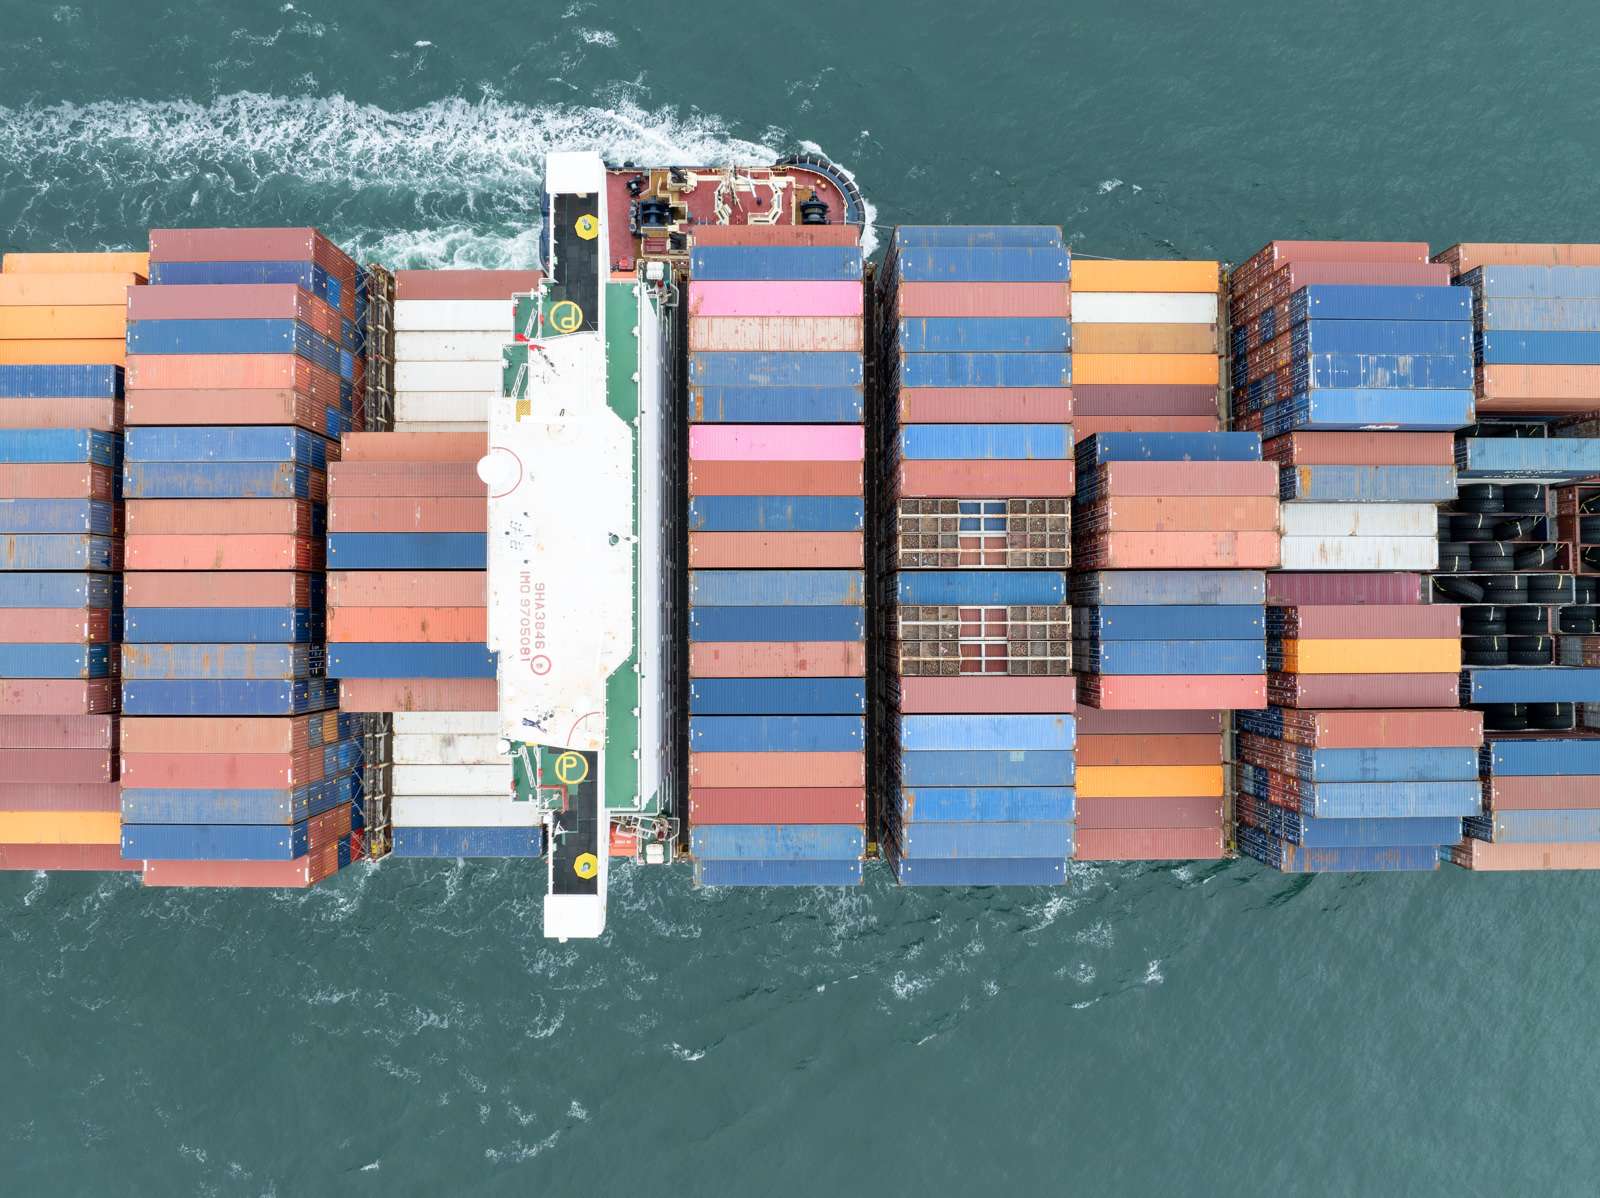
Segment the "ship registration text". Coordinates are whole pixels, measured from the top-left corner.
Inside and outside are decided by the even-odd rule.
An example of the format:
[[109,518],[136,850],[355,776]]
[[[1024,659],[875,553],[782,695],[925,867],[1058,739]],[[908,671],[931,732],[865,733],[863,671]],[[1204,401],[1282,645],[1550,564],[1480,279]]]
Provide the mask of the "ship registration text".
[[520,574],[519,590],[521,598],[520,609],[519,656],[526,661],[534,675],[545,675],[551,668],[551,662],[546,652],[546,584],[542,581],[534,581],[529,573],[525,571]]

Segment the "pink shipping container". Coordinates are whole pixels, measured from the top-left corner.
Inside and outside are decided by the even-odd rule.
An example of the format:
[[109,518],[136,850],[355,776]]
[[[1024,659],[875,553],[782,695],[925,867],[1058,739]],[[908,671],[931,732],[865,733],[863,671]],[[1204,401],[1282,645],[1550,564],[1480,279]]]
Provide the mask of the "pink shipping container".
[[1284,637],[1297,639],[1345,639],[1452,638],[1461,635],[1460,607],[1444,604],[1396,605],[1294,606],[1285,615]]
[[1279,565],[1279,534],[1275,531],[1235,531],[1217,532],[1185,531],[1181,532],[1107,532],[1080,539],[1075,564],[1081,569],[1273,569]]
[[86,428],[107,431],[123,429],[125,405],[122,399],[65,397],[36,399],[8,398],[0,401],[0,420],[4,427],[22,429],[69,428]]
[[110,641],[111,613],[105,609],[82,609],[48,608],[41,609],[7,608],[0,620],[0,641],[8,643],[74,643],[100,644]]
[[1183,496],[1238,496],[1277,497],[1279,493],[1279,467],[1273,462],[1136,462],[1112,462],[1099,467],[1102,494],[1109,497]]
[[0,811],[101,812],[119,811],[121,803],[121,784],[114,781],[75,783],[70,782],[38,783],[0,782]]
[[328,504],[328,531],[333,532],[482,532],[487,530],[487,498],[434,498],[416,497],[390,498],[336,497]]
[[1143,860],[1206,860],[1222,858],[1224,852],[1222,828],[1184,828],[1116,829],[1084,828],[1080,826],[1075,835],[1074,860],[1138,861]]
[[[313,725],[325,720],[325,714],[310,716],[286,717],[125,717],[122,722],[122,750],[124,754],[212,754],[235,753],[251,755],[289,754],[306,749],[311,743]],[[336,726],[325,735],[319,730],[318,741],[330,742],[336,734]]]
[[482,607],[331,607],[328,611],[327,638],[328,642],[483,643],[486,638],[487,612]]
[[151,886],[242,888],[306,888],[338,871],[337,845],[313,854],[285,862],[271,861],[228,862],[224,861],[153,861],[144,863],[143,885]]
[[1080,679],[1080,700],[1088,706],[1121,710],[1228,709],[1258,709],[1266,706],[1266,680],[1264,675],[1088,675]]
[[282,499],[190,499],[177,502],[168,499],[142,500],[127,500],[125,507],[127,531],[130,535],[181,534],[283,535],[309,537],[313,527],[313,503],[308,500]]
[[1486,871],[1587,870],[1600,868],[1600,842],[1562,843],[1500,844],[1471,839],[1464,839],[1450,850],[1453,862],[1468,869]]
[[901,423],[1067,423],[1073,419],[1074,394],[1071,388],[906,388],[899,393]]
[[487,486],[477,474],[475,462],[437,462],[341,461],[329,463],[328,480],[330,494],[338,498],[367,497],[470,497],[487,498]]
[[1173,735],[1220,735],[1223,727],[1222,712],[1217,710],[1106,710],[1084,707],[1079,710],[1077,730],[1080,737],[1125,736],[1147,737]]
[[861,317],[864,307],[864,290],[860,283],[849,281],[692,281],[689,285],[689,317],[742,317],[761,316],[784,317],[828,316]]
[[233,607],[308,606],[310,601],[310,579],[306,573],[265,572],[226,572],[127,573],[124,580],[124,602],[126,607]]
[[1507,777],[1484,780],[1484,797],[1487,808],[1492,811],[1537,810],[1590,810],[1600,808],[1600,776],[1558,776]]
[[[1320,748],[1368,748],[1479,747],[1483,738],[1483,715],[1475,710],[1355,710],[1299,711],[1285,714],[1291,732],[1283,739]],[[1596,805],[1600,805],[1600,794],[1596,795]]]
[[371,433],[347,433],[341,440],[342,449],[341,460],[348,462],[397,462],[401,463],[450,462],[475,465],[488,451],[488,437],[486,432],[419,432],[392,431]]
[[1040,677],[975,676],[953,678],[907,677],[899,681],[898,710],[904,714],[1048,714],[1076,711],[1076,681],[1072,676]]
[[342,338],[341,313],[321,299],[293,284],[145,286],[128,288],[127,320],[252,319],[291,319],[305,324],[337,344]]
[[60,749],[65,748],[116,749],[118,741],[118,718],[113,715],[69,715],[35,716],[0,715],[0,748]]
[[10,782],[29,783],[107,783],[117,778],[115,753],[105,748],[40,749],[34,748],[0,748],[0,775]]
[[688,563],[691,568],[770,568],[793,569],[859,568],[863,565],[863,534],[856,532],[690,532],[688,538]]
[[1454,436],[1449,433],[1389,432],[1297,432],[1263,442],[1263,457],[1287,465],[1421,465],[1454,466]]
[[860,677],[865,673],[865,646],[857,642],[782,642],[698,642],[690,645],[689,676],[693,678],[752,677]]
[[116,475],[111,468],[66,463],[32,464],[0,463],[0,496],[19,497],[24,496],[36,499],[87,499],[109,501],[116,497]]
[[120,684],[114,679],[91,680],[51,679],[0,679],[0,710],[7,715],[72,715],[109,713],[118,710],[120,698]]
[[689,458],[699,461],[795,461],[812,462],[831,461],[860,462],[864,454],[864,429],[857,425],[775,425],[698,425],[689,429]]
[[1412,707],[1453,708],[1459,705],[1459,675],[1455,673],[1425,674],[1335,674],[1305,675],[1274,672],[1269,675],[1267,693],[1269,701],[1275,705],[1303,708],[1389,708]]
[[331,571],[327,575],[327,595],[330,608],[390,607],[409,608],[432,607],[486,607],[486,573],[473,571]]
[[124,787],[193,789],[202,788],[252,788],[267,789],[290,788],[322,780],[324,757],[322,747],[289,753],[249,754],[234,751],[213,753],[184,752],[164,753],[122,753],[121,782]]
[[861,462],[725,461],[691,461],[689,465],[688,494],[699,496],[732,495],[859,496],[863,494],[863,466]]
[[1079,417],[1102,416],[1217,416],[1219,412],[1218,387],[1202,384],[1086,384],[1073,387],[1075,411]]
[[689,796],[689,825],[732,824],[862,824],[865,820],[865,787],[766,787],[758,786],[738,788],[699,788],[691,790]]
[[861,352],[863,343],[863,321],[858,316],[817,316],[795,317],[769,316],[704,316],[691,319],[688,328],[689,351],[824,352]]
[[341,278],[354,278],[354,261],[315,227],[283,227],[279,228],[197,228],[151,229],[149,235],[149,253],[151,262],[178,261],[233,261],[310,260]]
[[1043,282],[904,282],[899,285],[896,300],[896,316],[903,318],[950,317],[1023,317],[1070,318],[1070,288],[1066,283]]
[[1424,602],[1424,583],[1422,575],[1415,573],[1316,573],[1285,572],[1267,574],[1267,600],[1269,604],[1339,605],[1371,603],[1378,604],[1418,604]]
[[542,277],[539,270],[495,270],[447,269],[443,270],[401,270],[395,272],[396,302],[419,300],[478,300],[505,299],[508,305],[508,325],[510,318],[510,295],[535,291]]
[[865,754],[855,752],[690,752],[688,765],[691,794],[695,788],[794,787],[865,787]]
[[157,534],[133,535],[126,538],[126,566],[129,571],[256,571],[304,571],[321,569],[325,561],[322,538],[300,537],[289,534],[237,534],[201,533],[197,534]]
[[135,425],[207,425],[222,420],[231,425],[288,424],[323,433],[330,427],[330,413],[338,413],[338,405],[285,389],[151,389],[130,391],[126,397],[128,421]]
[[1435,255],[1435,261],[1449,266],[1456,276],[1485,265],[1512,266],[1600,266],[1600,245],[1589,243],[1458,243]]
[[119,845],[0,845],[0,870],[61,871],[81,871],[104,872],[112,871],[139,872],[143,863],[121,859]]
[[898,493],[902,497],[949,498],[1069,498],[1074,492],[1074,462],[1070,459],[1059,460],[905,461],[899,466]]
[[853,246],[859,244],[862,228],[857,225],[838,224],[816,225],[706,225],[694,225],[689,232],[695,246]]
[[1175,765],[1218,765],[1223,761],[1222,737],[1215,733],[1185,735],[1179,734],[1163,734],[1159,736],[1099,735],[1085,734],[1080,731],[1077,743],[1077,766],[1137,767]]
[[1224,826],[1223,800],[1218,798],[1192,797],[1080,798],[1076,800],[1075,821],[1078,830],[1147,830],[1202,829],[1218,833]]
[[376,712],[414,711],[497,711],[497,682],[492,679],[345,679],[340,682],[341,708],[347,711]]

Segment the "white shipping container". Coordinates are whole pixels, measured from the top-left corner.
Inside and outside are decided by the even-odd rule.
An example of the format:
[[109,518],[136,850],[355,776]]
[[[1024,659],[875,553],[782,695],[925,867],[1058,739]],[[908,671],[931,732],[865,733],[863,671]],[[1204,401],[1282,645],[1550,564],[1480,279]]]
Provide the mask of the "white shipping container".
[[493,361],[455,362],[427,361],[397,361],[395,367],[395,391],[473,392],[499,392],[502,381],[502,365],[497,351]]
[[414,421],[488,422],[491,402],[498,396],[496,392],[430,391],[396,391],[394,398],[396,420]]
[[1213,293],[1173,293],[1087,292],[1073,294],[1071,301],[1072,323],[1077,324],[1115,323],[1160,324],[1214,324],[1218,322],[1219,297]]
[[499,712],[484,712],[405,711],[394,713],[391,721],[395,735],[432,733],[441,734],[497,735],[500,725]]
[[488,423],[484,421],[413,421],[397,420],[394,427],[395,432],[437,432],[463,433],[470,432],[488,434]]
[[1280,529],[1285,536],[1320,537],[1377,536],[1392,537],[1437,537],[1437,505],[1421,503],[1337,503],[1286,501],[1280,507]]
[[492,332],[510,335],[514,318],[514,305],[509,297],[504,300],[411,300],[397,301],[394,306],[395,327],[396,333],[425,332]]
[[392,792],[397,795],[510,795],[513,785],[512,768],[509,762],[494,764],[464,765],[397,765],[393,767]]
[[511,341],[509,334],[500,332],[420,332],[398,333],[395,338],[396,362],[418,361],[423,362],[500,362],[502,347]]
[[498,734],[482,735],[447,733],[397,733],[393,737],[393,762],[398,765],[469,765],[507,763],[511,759],[500,752],[501,739]]
[[393,797],[391,808],[391,822],[398,827],[532,827],[540,823],[537,804],[503,797],[467,797],[448,795],[417,795]]
[[1347,537],[1283,536],[1281,543],[1281,569],[1307,571],[1434,570],[1438,561],[1438,542],[1435,538],[1371,536]]

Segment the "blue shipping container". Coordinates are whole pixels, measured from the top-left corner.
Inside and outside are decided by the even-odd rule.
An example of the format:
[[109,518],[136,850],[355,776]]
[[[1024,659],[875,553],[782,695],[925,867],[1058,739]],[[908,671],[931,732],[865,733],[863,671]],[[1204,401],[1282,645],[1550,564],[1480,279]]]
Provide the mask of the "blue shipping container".
[[122,714],[127,715],[292,715],[321,711],[336,706],[339,698],[337,683],[327,679],[288,681],[245,680],[145,680],[127,680],[122,686]]
[[1111,606],[1078,608],[1074,612],[1074,630],[1102,641],[1173,639],[1180,635],[1205,640],[1255,640],[1264,636],[1264,608],[1258,605],[1169,605],[1165,606]]
[[857,570],[702,570],[690,570],[689,603],[694,606],[741,606],[774,607],[834,605],[859,606],[864,605],[864,574]]
[[329,780],[287,789],[216,789],[124,788],[121,793],[123,823],[127,824],[289,824],[301,822],[350,800],[347,780]]
[[893,265],[896,276],[903,281],[990,282],[1069,282],[1070,260],[1065,249],[1050,247],[928,247],[906,246],[894,253]]
[[107,608],[121,604],[121,577],[94,573],[22,572],[9,573],[0,571],[0,608]]
[[1265,435],[1274,436],[1293,431],[1352,431],[1398,429],[1413,431],[1452,431],[1472,424],[1476,404],[1471,389],[1414,391],[1332,388],[1313,391],[1263,409]]
[[897,835],[899,854],[903,859],[958,859],[1071,857],[1073,849],[1073,825],[1065,822],[929,822],[907,825]]
[[324,337],[308,325],[289,319],[163,319],[129,321],[126,332],[128,353],[146,355],[207,354],[294,354],[336,373],[341,373],[341,349],[336,343]]
[[1564,331],[1490,331],[1482,334],[1477,347],[1479,359],[1483,365],[1514,363],[1536,365],[1600,365],[1600,332]]
[[1544,298],[1589,299],[1600,298],[1600,267],[1574,266],[1486,266],[1475,269],[1456,281],[1470,287],[1480,299],[1499,298]]
[[1419,320],[1310,319],[1295,326],[1289,342],[1296,356],[1307,353],[1401,354],[1469,354],[1473,344],[1473,328],[1469,314],[1462,319],[1449,321]]
[[319,297],[335,308],[343,306],[341,281],[311,261],[225,261],[187,262],[161,261],[151,263],[149,284],[156,285],[291,283]]
[[692,715],[733,714],[864,714],[866,709],[865,680],[860,678],[727,678],[723,679],[695,679],[690,682],[689,709]]
[[0,533],[43,534],[66,533],[84,533],[110,536],[117,527],[116,507],[111,502],[75,499],[0,499]]
[[1457,462],[1462,478],[1510,477],[1558,482],[1579,480],[1600,474],[1600,439],[1573,437],[1464,437],[1456,442]]
[[1038,886],[1060,885],[1065,879],[1066,863],[1064,858],[999,858],[995,859],[936,859],[896,860],[893,864],[899,883],[904,886]]
[[192,427],[186,426],[140,426],[128,429],[126,436],[126,461],[190,463],[215,462],[298,462],[323,471],[328,461],[329,441],[320,435],[301,428],[289,426]]
[[307,499],[321,496],[325,490],[325,474],[303,464],[260,462],[212,462],[208,463],[129,463],[123,469],[124,494],[129,498],[292,498]]
[[760,607],[697,607],[690,610],[689,637],[691,642],[760,642],[768,640],[854,642],[863,641],[865,634],[864,609],[855,606],[787,607],[779,621]]
[[363,643],[343,642],[329,646],[328,673],[334,678],[494,678],[496,674],[496,655],[483,644],[465,643]]
[[745,280],[802,281],[827,280],[860,280],[863,274],[863,254],[858,246],[698,246],[691,250],[691,289],[696,281]]
[[1091,671],[1109,675],[1222,675],[1263,673],[1266,668],[1265,640],[1154,640],[1150,641],[1109,641],[1089,648],[1087,666]]
[[697,351],[689,355],[689,377],[692,385],[753,388],[836,387],[859,385],[863,377],[862,355],[854,352],[802,351]]
[[[1443,782],[1316,783],[1306,782],[1299,784],[1297,799],[1299,814],[1328,818],[1401,818],[1431,816],[1466,816],[1478,814],[1482,804],[1481,786],[1476,782],[1447,781]],[[1250,766],[1241,764],[1236,767],[1240,789],[1258,798],[1269,798],[1262,772]]]
[[1242,606],[1260,606],[1265,604],[1265,575],[1263,571],[1235,570],[1123,571],[1076,573],[1073,583],[1075,603],[1091,606],[1187,606],[1191,605]]
[[689,420],[702,423],[861,423],[864,415],[864,395],[861,385],[832,387],[816,386],[779,387],[709,386],[691,388],[689,399]]
[[1472,317],[1472,291],[1466,287],[1429,286],[1415,287],[1373,285],[1338,285],[1318,284],[1302,288],[1290,297],[1290,319],[1296,323],[1309,318],[1374,322],[1393,321],[1470,321]]
[[1481,751],[1483,774],[1498,777],[1529,776],[1577,776],[1600,775],[1600,738],[1581,738],[1526,740],[1496,740],[1491,738]]
[[1312,388],[1411,389],[1467,389],[1473,385],[1473,361],[1470,353],[1430,355],[1407,354],[1318,353],[1296,358],[1290,375],[1296,390]]
[[1436,847],[1456,841],[1461,836],[1461,819],[1451,816],[1395,819],[1327,819],[1308,817],[1264,801],[1241,795],[1235,804],[1240,823],[1260,828],[1269,834],[1309,848],[1431,845]]
[[1067,353],[924,353],[903,355],[899,360],[900,385],[906,388],[929,387],[984,387],[988,388],[1067,387],[1071,385],[1071,355]]
[[898,815],[902,822],[990,821],[1072,821],[1075,817],[1075,790],[1068,786],[972,787],[903,787],[899,794]]
[[1022,351],[1066,353],[1070,347],[1070,321],[1064,318],[1030,317],[975,317],[941,318],[919,317],[900,319],[897,345],[902,352],[1017,352]]
[[125,644],[122,648],[122,673],[126,679],[262,679],[273,680],[317,677],[323,674],[326,660],[323,646],[292,644]]
[[[859,498],[828,496],[697,496],[690,499],[689,526],[691,530],[728,532],[753,531],[855,532],[864,528],[864,502]],[[800,637],[786,637],[783,639],[807,639]]]
[[922,424],[906,426],[899,433],[899,452],[906,460],[1062,460],[1071,456],[1071,426],[1058,424]]
[[695,882],[702,886],[762,887],[767,886],[857,886],[862,881],[862,861],[858,860],[720,860],[695,862]]
[[0,463],[13,464],[65,463],[114,466],[120,457],[123,441],[122,434],[96,430],[72,429],[0,429]]
[[[1259,751],[1289,755],[1299,768],[1287,771],[1318,782],[1380,782],[1469,780],[1478,778],[1478,750],[1468,747],[1319,749],[1280,742],[1261,744],[1246,742],[1241,744],[1241,752]],[[1283,769],[1283,764],[1275,762],[1270,768]]]
[[124,393],[124,371],[122,367],[111,365],[0,365],[0,398],[121,398]]
[[911,247],[967,248],[999,248],[1014,247],[1059,248],[1063,245],[1062,228],[1051,225],[954,225],[910,226],[902,225],[895,228],[892,242],[896,250]]
[[1553,702],[1600,703],[1600,668],[1560,667],[1531,667],[1470,667],[1462,672],[1462,705],[1501,703],[1544,703]]
[[466,858],[536,858],[543,854],[543,830],[538,827],[419,827],[393,826],[391,854],[396,857],[445,859]]
[[1078,443],[1076,452],[1079,462],[1094,464],[1129,461],[1197,461],[1240,462],[1261,460],[1261,436],[1253,432],[1109,432],[1093,434]]
[[1428,871],[1437,870],[1439,846],[1307,848],[1268,835],[1255,828],[1241,827],[1237,834],[1241,852],[1285,873]]
[[901,752],[900,773],[902,787],[947,786],[962,787],[1069,786],[1075,778],[1075,755],[1072,751],[1027,750],[944,750],[935,751]]
[[267,608],[127,608],[124,640],[129,643],[182,643],[189,641],[235,643],[303,643],[322,638],[325,624],[319,608],[314,615],[311,608],[271,607]]
[[943,571],[900,571],[897,576],[899,603],[906,605],[982,605],[1063,604],[1066,596],[1066,574],[1054,571],[999,570],[947,570]]
[[1600,332],[1600,299],[1542,298],[1495,298],[1486,300],[1481,306],[1478,315],[1480,325],[1485,332],[1506,330],[1517,331],[1567,331]]
[[704,752],[853,752],[863,750],[865,740],[864,717],[844,715],[753,715],[749,716],[709,715],[691,715],[689,722],[690,750]]
[[308,848],[308,830],[306,822],[291,825],[163,824],[124,824],[122,832],[122,856],[124,860],[176,861],[285,861],[306,855]]
[[839,860],[860,858],[865,849],[864,829],[848,825],[731,825],[702,825],[691,829],[691,854],[701,860],[735,859],[740,860]]
[[113,570],[121,568],[121,542],[118,538],[81,534],[0,534],[0,571],[38,571]]
[[1450,466],[1397,466],[1313,465],[1284,469],[1280,476],[1280,499],[1331,502],[1376,502],[1439,503],[1456,498],[1456,471]]
[[1064,714],[1004,714],[988,715],[966,714],[907,714],[899,717],[899,745],[905,751],[997,750],[1072,750],[1075,746],[1076,721],[1074,715]]
[[114,650],[112,646],[57,643],[0,643],[0,678],[49,679],[94,679],[113,676]]
[[437,569],[460,570],[485,570],[487,566],[487,536],[483,533],[422,533],[416,532],[380,533],[334,532],[327,536],[327,561],[329,569],[422,570]]

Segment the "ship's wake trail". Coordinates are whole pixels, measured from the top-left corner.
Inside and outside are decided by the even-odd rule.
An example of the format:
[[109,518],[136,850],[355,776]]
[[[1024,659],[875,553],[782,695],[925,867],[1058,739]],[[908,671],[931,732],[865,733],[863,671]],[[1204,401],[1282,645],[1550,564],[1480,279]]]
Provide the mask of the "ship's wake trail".
[[771,162],[781,150],[734,136],[717,116],[646,108],[620,97],[598,106],[518,104],[489,94],[476,102],[456,97],[397,112],[335,96],[298,98],[243,92],[204,102],[131,100],[0,108],[0,239],[13,248],[81,250],[139,243],[152,225],[318,224],[356,254],[403,267],[520,267],[534,260],[544,157],[554,150],[594,150],[609,162],[707,164]]

